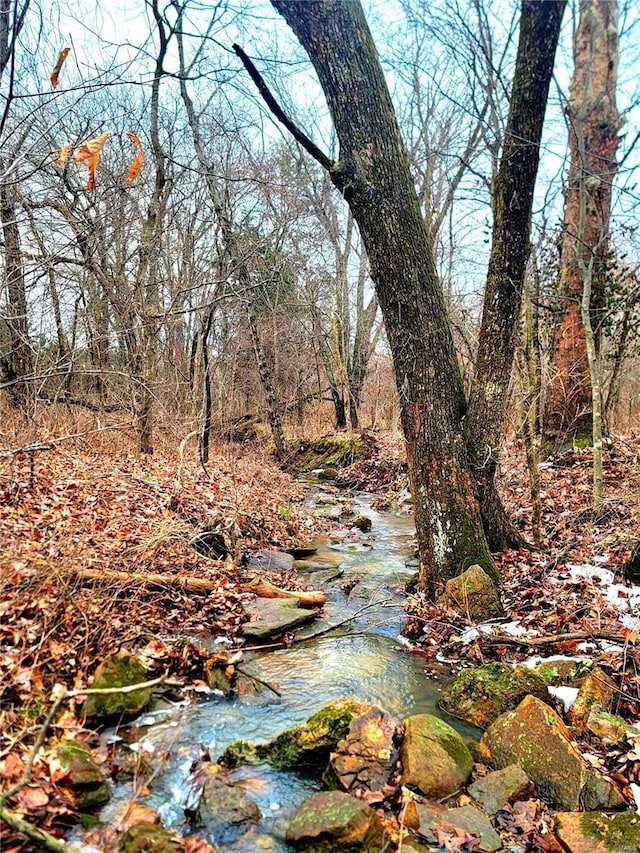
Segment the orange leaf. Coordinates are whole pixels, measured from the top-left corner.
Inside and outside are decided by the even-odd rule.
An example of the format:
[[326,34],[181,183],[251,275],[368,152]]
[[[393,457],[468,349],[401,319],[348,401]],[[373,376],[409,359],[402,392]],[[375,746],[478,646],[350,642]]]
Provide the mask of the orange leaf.
[[137,152],[135,157],[128,171],[127,178],[127,186],[129,186],[134,182],[140,171],[144,158],[144,154],[141,150]]
[[107,132],[84,143],[78,150],[74,158],[75,162],[79,163],[84,162],[88,170],[87,190],[93,190],[95,187],[95,174],[101,152],[104,145],[111,134]]
[[67,143],[60,148],[58,153],[57,160],[57,165],[62,168],[64,165],[73,147],[73,143]]
[[70,48],[64,48],[60,53],[57,61],[50,78],[50,81],[53,88],[57,88],[58,84],[58,80],[59,74],[64,63],[70,51]]
[[142,144],[139,138],[135,133],[131,132],[127,132],[127,136],[129,137],[136,147],[141,148],[142,148]]

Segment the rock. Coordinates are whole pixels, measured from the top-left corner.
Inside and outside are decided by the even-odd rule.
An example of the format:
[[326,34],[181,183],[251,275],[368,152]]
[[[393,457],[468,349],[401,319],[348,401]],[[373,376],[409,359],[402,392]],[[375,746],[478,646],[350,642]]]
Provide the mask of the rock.
[[640,738],[640,726],[634,725],[627,722],[619,716],[606,712],[595,704],[591,709],[586,724],[586,729],[597,737],[606,745],[619,743],[628,737]]
[[317,552],[317,548],[313,546],[298,546],[287,549],[287,553],[291,555],[295,561],[304,560],[311,556],[315,555]]
[[498,770],[490,772],[485,776],[477,779],[468,789],[469,794],[482,805],[483,809],[490,814],[495,814],[510,801],[515,799],[521,795],[531,783],[527,775],[517,763]]
[[367,533],[371,531],[372,527],[372,523],[371,518],[363,515],[358,515],[353,519],[352,524],[354,527],[358,529],[362,532]]
[[75,741],[64,741],[57,746],[56,755],[60,768],[56,775],[56,783],[65,788],[71,793],[76,809],[80,812],[90,812],[107,802],[111,796],[111,791],[105,777],[90,753],[82,743]]
[[576,700],[567,713],[567,718],[571,725],[581,728],[585,727],[592,707],[597,705],[607,711],[611,708],[617,689],[616,685],[610,677],[597,666],[585,679],[579,690]]
[[473,763],[473,759],[460,735],[449,725],[433,715],[423,714],[410,717],[402,721],[405,732],[400,751],[402,767],[402,784],[419,789],[425,796],[436,799],[446,796],[456,791],[468,781]]
[[385,831],[382,823],[374,811],[364,803],[344,793],[337,791],[314,793],[301,804],[290,823],[286,833],[286,841],[296,849],[316,853],[371,853],[385,848]]
[[483,568],[478,565],[473,565],[462,574],[448,581],[445,586],[444,594],[437,603],[451,607],[460,613],[473,623],[479,623],[503,614],[496,587],[493,581]]
[[472,849],[492,853],[502,848],[501,838],[493,828],[489,819],[484,812],[472,805],[468,805],[452,809],[448,809],[438,804],[433,803],[417,804],[417,809],[420,820],[418,834],[431,843],[442,843],[442,833],[451,834],[455,839],[466,833],[476,836],[480,839],[477,846]]
[[438,705],[447,713],[480,728],[486,728],[501,714],[508,710],[514,709],[526,695],[531,694],[546,702],[549,697],[546,684],[540,676],[525,666],[514,667],[501,663],[490,663],[471,669],[462,671],[452,682],[443,689]]
[[618,788],[610,778],[594,771],[586,773],[580,797],[580,805],[586,810],[609,809],[619,809],[627,805],[626,801]]
[[229,746],[219,760],[229,767],[261,761],[266,761],[276,767],[285,769],[305,767],[321,770],[328,763],[330,754],[336,747],[339,741],[346,737],[352,720],[366,711],[367,706],[349,698],[342,698],[333,701],[312,716],[303,724],[295,726],[284,732],[266,745],[257,745],[239,741]]
[[331,753],[330,759],[331,769],[340,788],[369,803],[382,801],[396,790],[396,786],[390,783],[396,768],[399,754],[394,742],[396,723],[388,713],[374,705],[366,713],[352,719],[347,736],[337,744],[335,752]]
[[231,784],[218,773],[209,777],[205,782],[196,812],[198,822],[214,832],[227,829],[230,825],[235,826],[252,821],[259,821],[262,816],[258,805],[250,799],[242,788]]
[[347,736],[352,719],[366,711],[366,706],[349,698],[342,698],[333,701],[309,718],[304,724],[296,726],[280,735],[264,747],[258,747],[258,755],[273,765],[280,768],[307,767],[321,770],[329,760],[330,754],[336,747],[339,741]]
[[259,641],[265,641],[306,623],[316,618],[316,611],[300,608],[295,599],[264,599],[260,598],[243,605],[250,617],[250,621],[244,623],[241,627],[242,634],[248,639]]
[[180,846],[178,839],[162,827],[144,823],[130,827],[119,840],[114,848],[112,848],[112,853],[178,853]]
[[291,569],[295,558],[290,553],[271,550],[263,550],[248,558],[247,563],[247,568],[256,568],[273,571],[287,571]]
[[561,660],[555,660],[543,661],[532,669],[549,685],[561,684],[572,686],[579,686],[584,680],[593,667],[594,663],[592,660],[559,659]]
[[499,770],[517,762],[535,784],[542,799],[563,809],[573,811],[580,807],[583,787],[591,803],[594,796],[599,796],[603,801],[610,802],[617,790],[611,781],[588,769],[580,754],[573,744],[568,729],[556,712],[536,697],[530,695],[525,697],[515,710],[507,712],[499,717],[484,734],[476,750],[478,759]]
[[341,578],[344,574],[344,570],[339,567],[331,569],[314,570],[312,575],[310,572],[305,582],[321,588],[335,580]]
[[637,813],[629,811],[611,816],[597,812],[571,813],[561,812],[557,814],[555,832],[568,853],[640,853],[640,817]]
[[[151,688],[148,687],[126,693],[120,693],[97,695],[88,695],[83,705],[83,714],[88,718],[108,719],[115,717],[128,717],[138,715],[148,704],[151,698]],[[98,667],[90,687],[96,689],[124,687],[148,681],[146,670],[139,660],[125,651],[120,651],[117,655],[107,657]]]
[[231,677],[226,671],[226,667],[216,664],[210,664],[207,662],[204,668],[204,674],[207,685],[211,690],[215,690],[227,696],[231,693],[232,685]]

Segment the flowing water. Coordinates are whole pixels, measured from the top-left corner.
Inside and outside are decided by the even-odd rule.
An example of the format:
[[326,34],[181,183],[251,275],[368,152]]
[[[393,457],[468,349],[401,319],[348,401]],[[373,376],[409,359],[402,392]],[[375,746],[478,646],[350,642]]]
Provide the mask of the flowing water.
[[[214,762],[230,743],[240,739],[265,742],[308,717],[336,697],[349,696],[382,706],[398,719],[415,713],[437,713],[438,685],[424,675],[421,658],[408,652],[398,635],[404,620],[401,608],[404,586],[416,569],[411,563],[414,522],[405,515],[376,512],[365,495],[353,500],[356,511],[371,518],[372,530],[354,542],[322,543],[313,560],[335,566],[338,562],[344,574],[325,588],[329,596],[325,618],[317,621],[307,632],[338,625],[333,632],[283,650],[247,654],[241,667],[266,683],[277,685],[281,698],[266,689],[258,696],[227,698],[213,695],[186,706],[165,705],[135,722],[143,747],[161,757],[151,793],[142,800],[159,810],[164,825],[187,833],[184,809],[196,806],[189,768],[205,747]],[[242,833],[209,838],[226,850],[247,853],[258,850],[287,851],[283,838],[288,820],[302,799],[318,787],[318,780],[260,765],[237,769],[231,778],[239,781],[258,804],[263,815],[260,825]],[[357,577],[361,580],[347,593],[339,585],[350,585]],[[110,804],[101,817],[108,822]]]

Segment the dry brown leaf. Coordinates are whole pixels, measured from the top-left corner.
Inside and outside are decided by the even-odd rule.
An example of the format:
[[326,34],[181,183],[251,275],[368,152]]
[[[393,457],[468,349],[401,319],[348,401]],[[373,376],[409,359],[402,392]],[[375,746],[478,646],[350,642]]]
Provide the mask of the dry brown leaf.
[[144,154],[142,150],[137,152],[135,157],[128,171],[127,178],[127,186],[130,186],[134,182],[140,171],[144,160]]
[[57,165],[62,168],[64,165],[73,147],[73,143],[67,143],[60,148],[58,152],[57,161]]
[[84,162],[88,170],[88,179],[86,189],[92,191],[95,187],[95,174],[101,152],[107,140],[112,133],[106,132],[82,144],[73,158],[78,163]]
[[50,77],[50,81],[53,88],[57,88],[59,80],[59,74],[66,59],[70,51],[70,48],[65,48],[59,53],[58,59]]
[[131,132],[127,132],[127,135],[129,139],[133,142],[136,147],[141,148],[142,148],[142,144],[139,138],[135,133]]

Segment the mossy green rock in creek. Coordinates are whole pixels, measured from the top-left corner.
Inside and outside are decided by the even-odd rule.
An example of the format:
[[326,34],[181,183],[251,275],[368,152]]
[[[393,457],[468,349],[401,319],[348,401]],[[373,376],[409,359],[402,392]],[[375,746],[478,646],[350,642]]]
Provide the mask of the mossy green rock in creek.
[[640,853],[640,817],[636,812],[628,811],[611,816],[603,812],[557,813],[555,832],[568,853]]
[[480,728],[486,728],[501,714],[516,707],[526,695],[531,694],[546,702],[549,697],[546,684],[543,679],[529,668],[522,666],[514,668],[504,663],[491,663],[468,670],[464,670],[448,685],[443,689],[438,705],[447,713]]
[[473,565],[460,575],[447,581],[443,595],[437,603],[453,608],[472,623],[480,623],[498,616],[502,615],[503,611],[494,581],[487,571],[478,565]]
[[619,743],[628,737],[640,738],[640,726],[629,723],[620,717],[605,711],[596,704],[591,709],[586,725],[586,729],[601,740],[606,745]]
[[[141,712],[151,699],[151,688],[146,687],[132,692],[88,695],[83,705],[83,713],[88,718],[107,719],[119,716],[133,716]],[[116,655],[107,657],[98,667],[91,685],[92,689],[127,687],[148,681],[146,671],[141,662],[127,652],[121,651]]]
[[138,824],[129,828],[112,849],[112,853],[177,853],[181,848],[176,837],[160,826],[145,824]]
[[110,788],[104,776],[90,753],[83,744],[75,741],[64,741],[57,748],[57,758],[62,768],[66,771],[66,775],[59,780],[59,785],[68,789],[72,795],[75,806],[79,812],[90,812],[107,802],[111,796]]
[[258,805],[248,797],[242,788],[231,784],[218,774],[206,779],[197,809],[197,816],[198,822],[209,827],[214,827],[230,825],[237,825],[250,821],[259,821],[262,816]]
[[315,793],[302,802],[286,831],[286,841],[298,850],[303,850],[307,853],[372,853],[386,848],[384,827],[377,815],[370,807],[360,800],[338,791]]
[[536,697],[527,695],[515,710],[504,713],[486,731],[476,749],[477,758],[497,770],[517,762],[534,783],[543,800],[569,812],[587,805],[591,808],[618,807],[624,803],[614,784],[605,777],[588,768],[581,755],[572,742],[568,729],[555,711]]
[[304,723],[287,730],[266,745],[255,745],[241,741],[233,743],[219,759],[228,767],[233,767],[243,764],[265,761],[280,769],[306,767],[322,770],[329,761],[329,757],[339,741],[346,737],[352,720],[366,711],[367,706],[350,698],[341,698],[333,701],[312,716]]
[[416,788],[429,798],[438,799],[456,791],[468,781],[473,764],[472,756],[460,735],[444,721],[432,715],[423,714],[410,717],[402,721],[405,733],[400,749],[400,755],[402,766],[402,784]]

